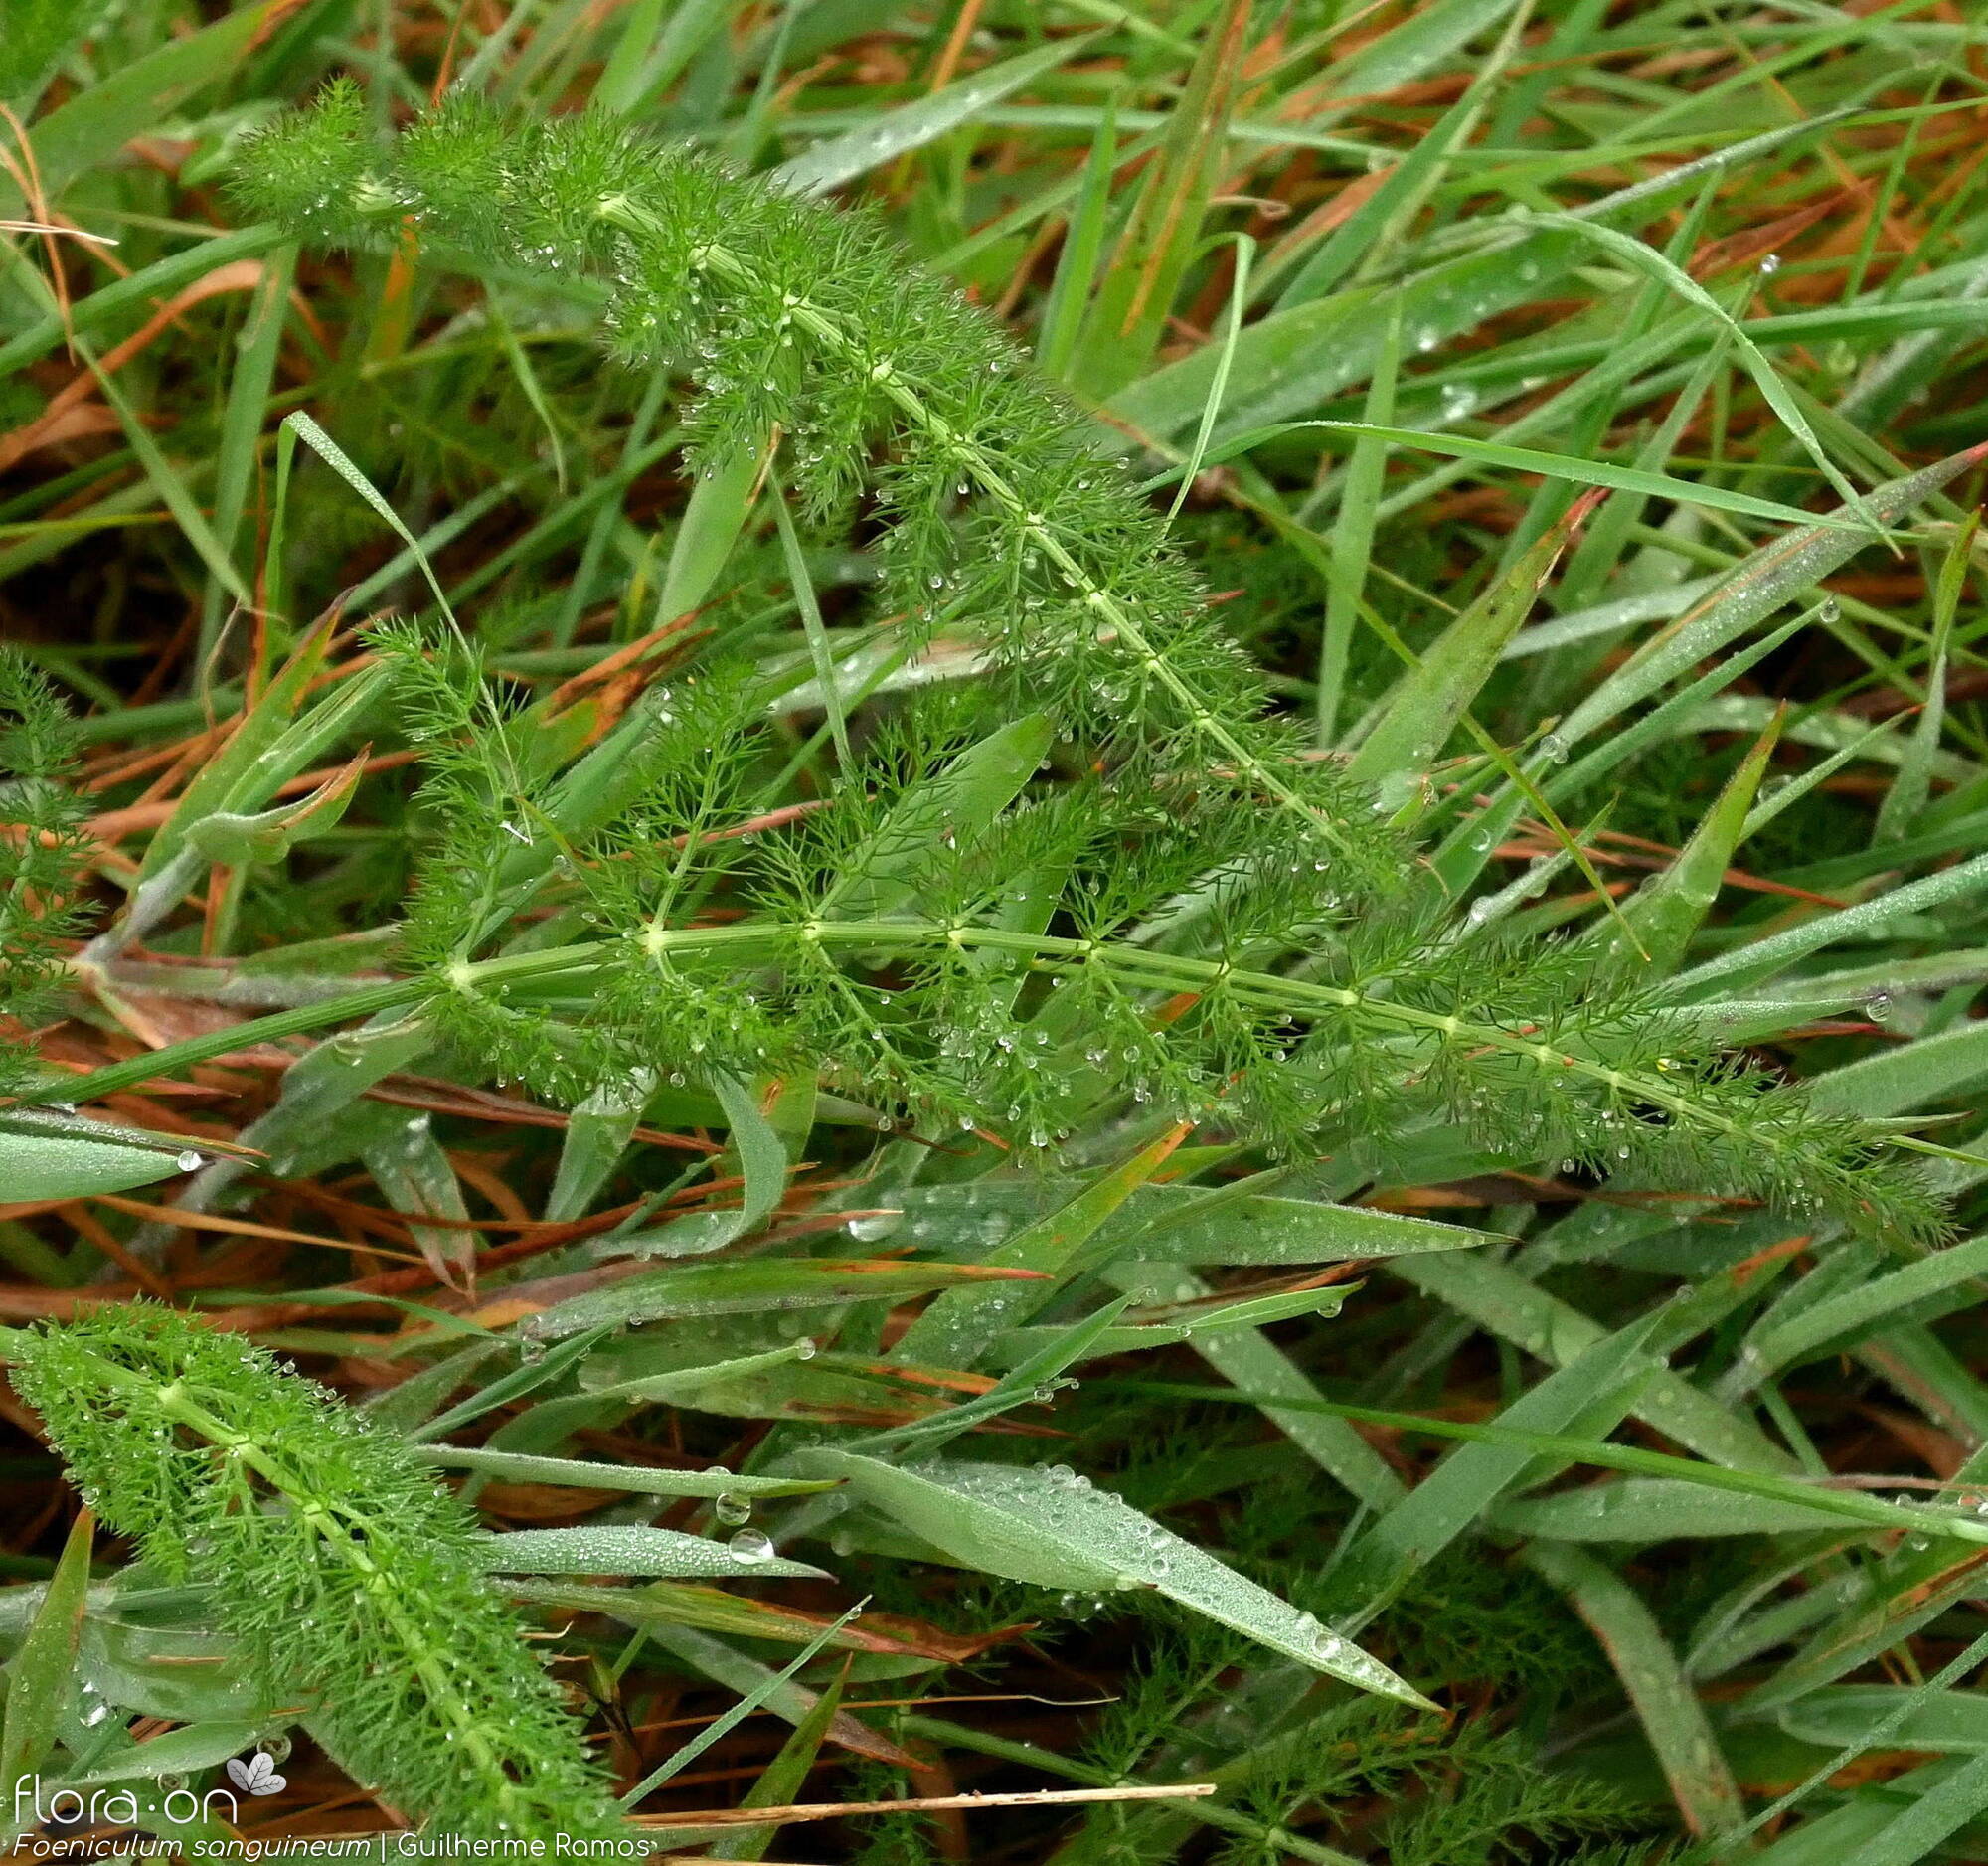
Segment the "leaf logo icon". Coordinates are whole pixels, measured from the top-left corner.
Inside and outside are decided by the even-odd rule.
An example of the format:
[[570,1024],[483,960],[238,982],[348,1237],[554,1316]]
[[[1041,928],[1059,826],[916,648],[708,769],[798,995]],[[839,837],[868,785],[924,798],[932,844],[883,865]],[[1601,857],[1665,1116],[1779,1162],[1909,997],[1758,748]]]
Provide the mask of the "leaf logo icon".
[[226,1765],[227,1774],[237,1787],[257,1796],[274,1795],[286,1787],[286,1779],[275,1772],[274,1762],[268,1754],[257,1751],[245,1762],[238,1758],[230,1758]]

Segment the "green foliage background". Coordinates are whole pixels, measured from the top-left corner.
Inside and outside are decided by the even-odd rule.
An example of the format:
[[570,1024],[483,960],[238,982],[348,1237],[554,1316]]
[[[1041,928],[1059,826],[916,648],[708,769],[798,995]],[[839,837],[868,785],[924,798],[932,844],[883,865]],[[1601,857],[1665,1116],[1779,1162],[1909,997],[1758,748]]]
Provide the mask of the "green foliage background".
[[0,21],[9,255],[0,293],[0,734],[9,869],[0,904],[0,1312],[14,1369],[0,1779],[144,1785],[148,1831],[220,1838],[155,1802],[258,1743],[288,1774],[258,1833],[609,1831],[628,1813],[673,1847],[700,1809],[1082,1789],[1106,1798],[732,1826],[714,1855],[1125,1862],[1885,1861],[1988,1856],[1988,1729],[1972,1607],[1988,1475],[1978,1299],[1986,799],[1978,654],[1984,212],[1977,172],[1988,23],[1972,5],[1753,9],[1576,0],[1012,5],[132,0]]

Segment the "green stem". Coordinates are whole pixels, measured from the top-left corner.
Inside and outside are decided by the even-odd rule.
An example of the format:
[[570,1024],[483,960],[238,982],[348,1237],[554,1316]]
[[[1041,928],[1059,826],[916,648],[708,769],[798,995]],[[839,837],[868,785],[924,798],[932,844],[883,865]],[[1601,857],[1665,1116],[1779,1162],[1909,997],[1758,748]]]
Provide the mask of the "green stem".
[[[862,921],[749,922],[691,929],[646,928],[635,942],[655,962],[677,953],[736,954],[743,962],[774,952],[796,938],[822,949],[883,952],[943,947],[1008,954],[1041,969],[1075,972],[1094,963],[1110,970],[1134,990],[1230,991],[1253,1006],[1292,1015],[1350,1014],[1380,1032],[1498,1052],[1550,1072],[1574,1075],[1618,1097],[1661,1109],[1673,1119],[1758,1146],[1761,1136],[1717,1108],[1707,1107],[1666,1080],[1553,1046],[1521,1031],[1425,1009],[1358,988],[1305,981],[1137,946],[984,926],[905,918]],[[548,977],[585,973],[613,962],[618,942],[593,941],[452,964],[441,974],[376,986],[230,1027],[49,1087],[40,1100],[86,1101],[131,1088],[239,1049],[405,1005],[416,1007],[449,991],[470,994]]]

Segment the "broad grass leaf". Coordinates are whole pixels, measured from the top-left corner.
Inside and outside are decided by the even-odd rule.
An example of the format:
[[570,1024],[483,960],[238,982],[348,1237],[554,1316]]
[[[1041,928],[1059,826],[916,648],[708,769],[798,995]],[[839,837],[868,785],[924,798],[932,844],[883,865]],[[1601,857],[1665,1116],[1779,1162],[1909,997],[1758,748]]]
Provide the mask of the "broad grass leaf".
[[92,1610],[83,1623],[78,1666],[80,1678],[106,1702],[140,1715],[182,1723],[264,1721],[281,1707],[269,1701],[265,1680],[243,1661],[239,1643],[196,1622],[193,1616],[205,1603],[204,1595],[188,1589],[185,1608],[170,1624],[147,1624],[146,1618]]
[[95,30],[113,10],[113,0],[11,0],[4,43],[0,43],[0,98],[24,118],[60,64]]
[[806,1454],[807,1467],[847,1478],[860,1497],[964,1567],[1036,1585],[1088,1592],[1149,1587],[1290,1658],[1365,1690],[1422,1707],[1428,1702],[1387,1667],[1303,1612],[1081,1477],[1061,1469],[936,1460],[899,1467],[853,1453],[819,1450]]
[[[706,1414],[743,1419],[808,1419],[874,1423],[935,1412],[943,1407],[933,1387],[891,1378],[887,1369],[863,1354],[800,1355],[790,1348],[709,1366],[627,1380],[603,1389],[593,1389],[591,1368],[581,1375],[581,1395],[573,1400],[550,1400],[534,1416],[567,1414],[568,1425],[593,1423],[569,1412],[600,1399],[627,1404],[662,1404]],[[510,1444],[514,1427],[507,1425],[496,1437]]]
[[0,1203],[75,1198],[117,1191],[169,1178],[190,1169],[180,1163],[183,1154],[199,1152],[185,1138],[120,1127],[80,1117],[15,1109],[0,1118]]
[[[33,127],[33,172],[51,201],[83,171],[114,158],[136,132],[167,120],[185,97],[232,75],[273,18],[290,9],[293,0],[263,0],[229,13],[200,30],[175,38],[80,91]],[[16,218],[25,206],[19,179],[23,171],[16,165],[0,176],[0,217]]]
[[[1988,1809],[1988,1755],[1974,1755],[1944,1774],[1940,1764],[1922,1773],[1937,1779],[1924,1783],[1880,1830],[1862,1840],[1853,1854],[1858,1866],[1917,1866],[1946,1852],[1942,1843]],[[1897,1779],[1890,1785],[1896,1795],[1903,1785]],[[1756,1857],[1769,1861],[1775,1849]]]
[[1022,792],[1054,743],[1055,727],[1045,715],[1031,713],[1008,723],[970,747],[899,799],[864,848],[849,859],[846,878],[830,892],[821,918],[843,920],[886,917],[906,910],[916,900],[918,878],[953,837],[965,842],[983,833]]
[[[1536,1482],[1548,1473],[1533,1454],[1516,1446],[1480,1442],[1459,1445],[1428,1475],[1337,1552],[1331,1576],[1337,1612],[1357,1625],[1377,1612],[1418,1569],[1475,1526],[1496,1500],[1529,1476]],[[1604,1439],[1629,1411],[1638,1393],[1658,1369],[1647,1348],[1651,1325],[1642,1322],[1601,1338],[1520,1396],[1501,1415],[1498,1424],[1527,1434],[1582,1434]]]
[[1589,1485],[1545,1498],[1504,1502],[1488,1518],[1493,1527],[1509,1533],[1560,1541],[1642,1542],[1841,1529],[1845,1519],[1833,1512],[1763,1497],[1742,1497],[1681,1479],[1631,1479]]
[[787,1496],[833,1489],[833,1481],[763,1476],[711,1469],[695,1471],[509,1452],[480,1447],[422,1445],[415,1452],[423,1461],[449,1468],[458,1468],[503,1481],[666,1496]]
[[[838,1676],[820,1696],[740,1802],[741,1807],[777,1807],[792,1803],[800,1793],[821,1750],[838,1718],[844,1680]],[[778,1822],[720,1834],[709,1851],[713,1859],[761,1859],[778,1829]]]
[[[1107,1328],[1093,1341],[1090,1352],[1093,1358],[1141,1352],[1181,1343],[1198,1331],[1178,1321],[1151,1325],[1120,1325]],[[1046,1326],[1029,1326],[1008,1331],[996,1339],[981,1357],[985,1365],[1005,1371],[1025,1365],[1065,1331]]]
[[[1128,1237],[1115,1255],[1121,1260],[1156,1260],[1194,1266],[1301,1266],[1352,1259],[1367,1260],[1479,1247],[1497,1240],[1492,1233],[1373,1208],[1263,1194],[1183,1196],[1180,1188],[1150,1189],[1174,1209]],[[1135,1196],[1132,1212],[1143,1213],[1149,1201]]]
[[1074,209],[1070,212],[1057,267],[1039,327],[1036,345],[1037,366],[1048,376],[1061,381],[1067,377],[1087,308],[1096,289],[1108,216],[1111,212],[1113,173],[1118,154],[1115,98],[1107,98],[1095,129]]
[[1569,517],[1535,542],[1505,576],[1499,579],[1444,630],[1416,665],[1405,673],[1384,704],[1379,718],[1354,755],[1347,771],[1354,780],[1381,786],[1382,797],[1399,804],[1405,791],[1431,765],[1498,663],[1501,654],[1526,617],[1568,539],[1574,520]]
[[1943,903],[1988,891],[1988,854],[1976,856],[1837,912],[1820,914],[1750,944],[1740,945],[1679,974],[1670,987],[1672,995],[1687,997],[1716,982],[1727,992],[1741,984],[1753,984],[1782,972],[1798,960],[1838,942],[1880,935],[1890,925]]
[[325,750],[354,729],[392,682],[391,668],[378,664],[334,685],[324,697],[306,707],[307,696],[325,672],[336,619],[328,619],[311,630],[238,724],[220,753],[198,769],[166,824],[149,840],[141,865],[142,878],[154,877],[186,845],[196,825],[219,814],[239,816],[266,804],[281,785],[310,765]]
[[681,1256],[705,1254],[722,1248],[762,1224],[777,1207],[787,1185],[788,1159],[782,1136],[767,1119],[750,1088],[733,1076],[713,1071],[710,1084],[725,1112],[744,1183],[740,1206],[733,1209],[691,1213],[643,1237],[643,1255]]
[[1671,864],[1645,884],[1622,909],[1622,919],[1640,942],[1648,959],[1644,972],[1654,977],[1676,969],[1716,899],[1740,841],[1778,733],[1773,727],[1751,748]]
[[749,514],[760,485],[763,460],[759,450],[740,446],[707,474],[700,472],[678,527],[665,571],[657,613],[664,619],[673,618],[696,610],[709,597]]
[[1762,1851],[1744,1856],[1759,1866],[1842,1866],[1845,1861],[1865,1862],[1865,1848],[1876,1840],[1906,1796],[1920,1794],[1956,1776],[1969,1765],[1960,1759],[1942,1758],[1907,1774],[1871,1786],[1826,1813],[1808,1819],[1786,1831]]
[[83,1789],[134,1779],[155,1779],[164,1773],[185,1774],[217,1766],[248,1749],[266,1732],[263,1724],[232,1720],[194,1722],[118,1751],[110,1759],[78,1775],[68,1776],[44,1792],[50,1798],[58,1788]]
[[541,1215],[546,1223],[566,1222],[580,1217],[616,1168],[639,1122],[652,1085],[648,1080],[633,1081],[623,1078],[594,1089],[569,1113],[554,1182]]
[[35,1616],[20,1647],[7,1667],[4,1718],[0,1718],[0,1787],[11,1797],[16,1782],[39,1766],[54,1745],[60,1712],[75,1682],[76,1660],[89,1578],[95,1520],[86,1509],[78,1515]]
[[[912,1325],[894,1350],[895,1358],[945,1367],[968,1368],[1002,1332],[1027,1321],[1058,1286],[1047,1278],[1064,1273],[1074,1258],[1170,1157],[1186,1134],[1185,1126],[1178,1126],[1119,1165],[1105,1170],[1062,1205],[985,1255],[988,1265],[1041,1272],[1046,1278],[1036,1290],[955,1289],[940,1295]],[[970,1206],[974,1188],[960,1189]]]
[[1422,75],[1511,13],[1516,0],[1434,0],[1434,4],[1419,6],[1387,31],[1363,45],[1333,71],[1335,96],[1353,97],[1391,90]]
[[[1558,1367],[1604,1338],[1606,1331],[1592,1318],[1539,1286],[1509,1267],[1475,1256],[1448,1255],[1401,1259],[1389,1267],[1396,1274],[1526,1351]],[[1795,1460],[1752,1425],[1668,1368],[1660,1368],[1643,1387],[1634,1404],[1635,1415],[1711,1461],[1753,1472],[1782,1473],[1796,1469]]]
[[652,1526],[603,1523],[573,1528],[516,1531],[489,1537],[477,1545],[476,1554],[489,1572],[546,1575],[615,1575],[686,1579],[777,1577],[825,1578],[825,1572],[808,1564],[760,1553],[758,1544],[748,1544],[744,1551],[701,1537]]
[[1886,1116],[1925,1107],[1975,1087],[1988,1073],[1988,1025],[1965,1021],[1956,1028],[1903,1044],[1812,1078],[1804,1092],[1813,1104],[1828,1111],[1858,1117]]
[[365,1024],[320,1040],[284,1074],[276,1103],[244,1130],[241,1139],[268,1154],[270,1171],[279,1177],[304,1176],[355,1155],[378,1130],[379,1103],[360,1103],[365,1092],[390,1075],[411,1068],[436,1041],[424,1015],[402,1006],[382,1012]]
[[186,838],[194,853],[219,866],[274,865],[287,855],[297,840],[321,835],[336,825],[351,800],[363,767],[363,758],[356,758],[305,796],[261,812],[217,811],[190,825]]
[[[1274,1171],[1213,1187],[1147,1181],[1131,1190],[1118,1213],[1098,1229],[1096,1251],[1117,1261],[1154,1260],[1193,1265],[1302,1265],[1462,1249],[1496,1241],[1500,1235],[1376,1208],[1285,1196],[1261,1188],[1287,1182]],[[908,1187],[893,1196],[906,1215],[908,1235],[951,1258],[999,1263],[1024,1231],[1082,1195],[1077,1181],[1045,1175],[999,1174],[957,1184]],[[1051,1263],[1029,1261],[1028,1268],[1051,1269]]]
[[[1209,466],[1290,433],[1319,430],[1343,433],[1503,469],[1744,515],[1777,523],[1810,526],[1816,523],[1813,513],[1707,482],[1694,481],[1636,467],[1477,438],[1362,422],[1320,420],[1278,424],[1231,437],[1204,462]],[[1521,646],[1516,638],[1501,650],[1501,659],[1539,649]],[[1858,530],[1868,543],[1870,528],[1847,519],[1835,522],[1844,530]],[[1560,623],[1545,623],[1527,636],[1559,630]]]
[[1697,1835],[1721,1835],[1739,1828],[1746,1818],[1743,1799],[1704,1709],[1647,1606],[1627,1581],[1582,1552],[1562,1544],[1540,1543],[1527,1550],[1526,1562],[1564,1592],[1606,1651],[1661,1766],[1687,1826]]
[[1866,514],[1888,524],[1904,517],[1988,453],[1985,443],[1864,493],[1858,509],[1841,508],[1829,516],[1832,522],[1772,540],[1740,565],[1720,589],[1676,624],[1642,645],[1577,705],[1558,729],[1570,746],[1593,734],[1673,680],[1695,670],[1754,623],[1800,595],[1871,543],[1869,534],[1843,530],[1842,522]]
[[1855,1743],[1881,1721],[1892,1717],[1913,1697],[1923,1697],[1887,1736],[1887,1747],[1935,1752],[1988,1752],[1988,1695],[1970,1691],[1947,1691],[1924,1696],[1914,1687],[1879,1685],[1822,1688],[1777,1713],[1781,1729],[1806,1741],[1833,1747]]
[[[772,1416],[782,1409],[775,1398],[790,1391],[778,1376],[795,1372],[795,1362],[813,1356],[813,1340],[804,1338],[763,1352],[629,1378],[613,1378],[610,1364],[598,1350],[603,1329],[596,1328],[567,1339],[546,1356],[545,1365],[577,1348],[580,1392],[546,1399],[503,1423],[491,1437],[490,1448],[536,1454],[566,1442],[576,1432],[636,1406],[661,1405],[748,1417]],[[649,1343],[637,1340],[630,1348],[638,1358]]]
[[881,1298],[897,1298],[979,1280],[1011,1278],[1028,1273],[968,1266],[875,1260],[766,1260],[675,1267],[636,1275],[567,1299],[532,1316],[527,1331],[539,1338],[565,1337],[593,1328],[698,1316],[829,1306]]
[[[464,1195],[448,1153],[433,1136],[427,1114],[395,1117],[388,1129],[360,1148],[360,1156],[389,1207],[411,1219],[408,1232],[438,1280],[446,1288],[473,1288],[477,1240]],[[422,1218],[441,1222],[425,1225]]]
[[1763,1380],[1775,1369],[1813,1358],[1834,1346],[1850,1344],[1880,1330],[1902,1310],[1937,1298],[1988,1273],[1988,1235],[1961,1243],[1797,1310],[1781,1321],[1757,1328],[1746,1342],[1749,1376]]
[[1095,32],[1051,40],[1025,53],[983,68],[911,103],[875,114],[866,124],[821,142],[772,171],[769,180],[797,194],[810,197],[824,194],[899,156],[932,142],[1076,56],[1097,36]]
[[1941,1539],[1919,1547],[1920,1538],[1908,1536],[1868,1567],[1865,1584],[1852,1600],[1802,1640],[1795,1653],[1749,1691],[1742,1702],[1747,1711],[1776,1709],[1799,1700],[1888,1653],[1945,1612],[1978,1592],[1983,1559],[1979,1545]]

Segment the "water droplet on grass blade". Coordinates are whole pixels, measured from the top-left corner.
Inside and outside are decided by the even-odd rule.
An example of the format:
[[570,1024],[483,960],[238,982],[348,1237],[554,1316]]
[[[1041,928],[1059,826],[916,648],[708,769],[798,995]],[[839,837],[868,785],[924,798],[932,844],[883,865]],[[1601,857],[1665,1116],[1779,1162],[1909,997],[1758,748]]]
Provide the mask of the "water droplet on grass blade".
[[737,1531],[729,1540],[728,1547],[735,1560],[747,1565],[759,1565],[772,1559],[775,1550],[769,1538],[760,1531],[747,1528]]

